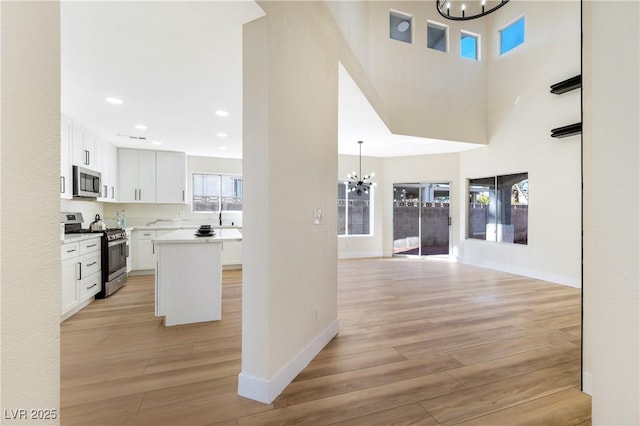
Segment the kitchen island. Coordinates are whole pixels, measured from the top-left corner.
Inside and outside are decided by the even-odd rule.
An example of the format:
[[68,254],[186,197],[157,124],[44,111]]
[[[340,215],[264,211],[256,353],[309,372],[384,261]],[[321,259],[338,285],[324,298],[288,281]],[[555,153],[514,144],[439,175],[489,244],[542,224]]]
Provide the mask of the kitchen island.
[[237,229],[216,229],[213,236],[196,236],[196,229],[179,229],[153,241],[156,252],[155,297],[156,316],[165,316],[164,325],[168,326],[218,320],[221,320],[222,252],[224,243],[242,241],[242,233]]

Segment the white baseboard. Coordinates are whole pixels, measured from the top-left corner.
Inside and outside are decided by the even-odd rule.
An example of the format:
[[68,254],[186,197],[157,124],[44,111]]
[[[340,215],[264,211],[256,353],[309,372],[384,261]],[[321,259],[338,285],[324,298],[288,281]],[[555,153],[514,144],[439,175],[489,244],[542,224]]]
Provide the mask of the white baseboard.
[[259,378],[246,375],[242,372],[238,375],[238,395],[267,404],[270,404],[293,380],[326,345],[339,331],[339,324],[337,319],[336,319],[305,347],[270,379]]
[[368,258],[374,258],[383,257],[382,251],[374,251],[352,252],[341,252],[339,251],[338,255],[338,259],[345,259]]
[[519,275],[550,282],[576,288],[581,288],[581,283],[580,278],[577,278],[554,274],[550,274],[543,271],[533,270],[512,265],[498,263],[496,262],[481,262],[460,257],[457,257],[456,260],[461,263],[488,269],[492,269],[512,274]]
[[590,373],[583,371],[582,378],[583,378],[582,387],[582,391],[587,394],[591,396],[593,396],[592,392],[593,390],[592,376]]

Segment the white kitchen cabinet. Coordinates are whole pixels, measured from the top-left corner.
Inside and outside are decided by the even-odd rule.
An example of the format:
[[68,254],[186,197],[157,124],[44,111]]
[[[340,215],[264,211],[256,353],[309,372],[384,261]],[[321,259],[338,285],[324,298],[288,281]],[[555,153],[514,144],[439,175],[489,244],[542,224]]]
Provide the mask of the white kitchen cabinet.
[[138,231],[134,231],[134,241],[135,255],[133,269],[140,270],[155,269],[155,256],[153,244],[153,240],[156,238],[157,232],[154,230],[140,230]]
[[61,247],[62,269],[61,296],[61,311],[62,315],[66,314],[79,305],[79,297],[77,283],[80,265],[78,261],[79,257],[79,248],[78,243],[72,243],[70,244],[63,244]]
[[98,201],[107,202],[117,202],[117,185],[118,181],[117,166],[117,148],[112,144],[106,141],[102,141],[102,173],[101,178],[102,182],[101,195],[98,199]]
[[62,115],[61,120],[60,159],[60,196],[64,199],[73,199],[72,178],[71,149],[71,143],[72,122],[66,117]]
[[156,203],[156,152],[154,151],[127,149],[118,149],[118,182],[119,194],[118,201],[122,203]]
[[74,314],[89,303],[91,298],[100,291],[102,285],[101,254],[101,237],[83,239],[77,242],[62,244],[61,249],[62,270],[61,277],[61,314],[63,320]]
[[241,265],[242,263],[242,241],[230,241],[228,242],[222,242],[222,266]]
[[78,123],[72,123],[71,140],[72,154],[71,156],[73,165],[84,167],[96,171],[102,171],[96,167],[102,161],[98,159],[99,155],[96,150],[96,146],[95,135],[93,134]]
[[170,152],[158,151],[156,154],[156,203],[186,203],[186,154],[179,152]]

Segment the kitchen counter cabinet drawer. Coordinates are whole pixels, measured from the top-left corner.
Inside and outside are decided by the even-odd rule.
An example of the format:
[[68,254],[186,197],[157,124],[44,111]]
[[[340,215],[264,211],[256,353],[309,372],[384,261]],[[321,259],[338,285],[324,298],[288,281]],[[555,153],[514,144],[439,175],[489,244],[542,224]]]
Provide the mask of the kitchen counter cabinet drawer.
[[84,278],[101,271],[101,255],[100,251],[95,253],[91,253],[80,257],[80,261],[81,265],[80,270],[80,279],[84,279]]
[[92,239],[86,240],[79,242],[80,246],[80,255],[83,255],[97,251],[101,250],[101,238],[96,238]]
[[94,296],[100,291],[101,287],[102,273],[99,271],[87,276],[79,281],[80,303]]
[[155,230],[145,230],[143,231],[137,231],[137,236],[138,240],[151,240],[156,239],[157,235],[157,231]]
[[79,254],[80,248],[79,243],[75,242],[77,243],[73,243],[65,244],[61,245],[61,259],[62,261],[66,260],[71,259],[78,256]]

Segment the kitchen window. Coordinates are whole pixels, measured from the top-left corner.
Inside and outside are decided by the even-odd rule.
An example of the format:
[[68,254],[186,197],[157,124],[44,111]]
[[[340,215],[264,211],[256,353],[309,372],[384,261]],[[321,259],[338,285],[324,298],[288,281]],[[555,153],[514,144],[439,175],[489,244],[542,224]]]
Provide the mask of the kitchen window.
[[242,211],[242,203],[243,185],[242,176],[234,175],[197,173],[193,173],[192,180],[192,212],[199,212],[218,213],[222,211]]
[[467,238],[528,245],[528,207],[529,203],[528,180],[528,173],[519,173],[514,174],[474,179],[468,179],[468,197],[469,201],[467,217]]
[[338,235],[372,235],[373,211],[373,187],[369,188],[369,193],[363,193],[359,195],[354,192],[348,191],[348,182],[340,181],[337,186],[338,204],[338,214],[337,227]]

